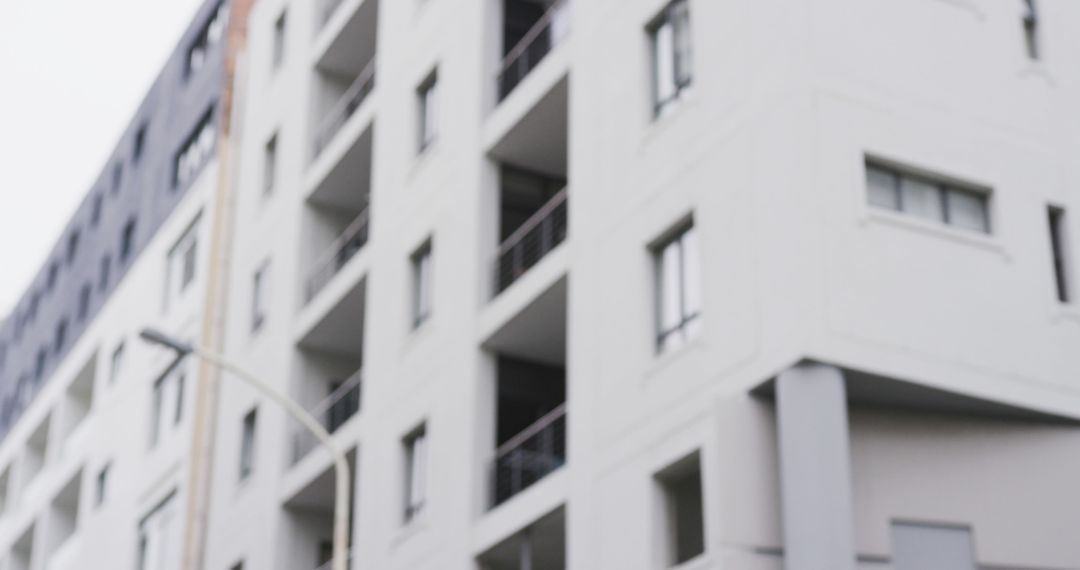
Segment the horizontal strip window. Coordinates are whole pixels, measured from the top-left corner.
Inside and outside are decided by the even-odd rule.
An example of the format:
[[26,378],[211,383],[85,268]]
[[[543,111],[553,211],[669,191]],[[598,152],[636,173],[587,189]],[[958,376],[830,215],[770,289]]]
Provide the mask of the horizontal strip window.
[[866,177],[868,201],[872,206],[895,211],[918,218],[922,218],[965,230],[989,234],[991,230],[989,210],[990,193],[968,188],[900,170],[893,167],[867,162],[866,167]]

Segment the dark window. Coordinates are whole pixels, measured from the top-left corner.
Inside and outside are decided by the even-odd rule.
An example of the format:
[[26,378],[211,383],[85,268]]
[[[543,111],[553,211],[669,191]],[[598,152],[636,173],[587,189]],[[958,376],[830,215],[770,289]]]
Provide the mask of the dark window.
[[1068,261],[1068,254],[1065,210],[1057,207],[1049,207],[1048,213],[1055,282],[1059,301],[1066,304],[1071,301],[1070,267]]
[[59,267],[58,263],[54,261],[55,262],[50,263],[47,276],[46,287],[47,291],[52,291],[57,283],[59,274]]
[[99,507],[105,502],[108,486],[108,478],[110,466],[107,464],[100,470],[96,479],[95,506]]
[[1023,15],[1022,19],[1024,31],[1025,46],[1028,57],[1033,60],[1037,60],[1040,58],[1039,25],[1039,17],[1036,4],[1036,0],[1023,0]]
[[43,379],[47,361],[47,351],[43,348],[38,350],[36,358],[34,374],[34,381],[39,382]]
[[253,409],[244,416],[242,423],[242,432],[239,462],[239,473],[241,481],[245,480],[251,475],[254,470],[257,410]]
[[100,223],[101,215],[102,215],[103,199],[102,195],[99,193],[93,197],[91,216],[91,225],[95,227]]
[[80,322],[87,318],[89,311],[92,289],[91,283],[85,283],[81,289],[79,299],[77,317]]
[[212,105],[201,118],[176,155],[173,167],[173,189],[179,188],[191,182],[196,176],[209,159],[215,147],[217,134],[216,128],[214,106]]
[[104,255],[101,261],[99,277],[99,291],[105,291],[108,287],[110,280],[111,257],[108,255]]
[[428,456],[426,426],[421,426],[403,440],[403,445],[405,453],[404,510],[404,521],[408,523],[417,517],[422,511],[426,503],[427,477],[427,460]]
[[215,10],[211,19],[195,39],[188,51],[185,69],[185,78],[189,78],[204,67],[209,57],[209,51],[223,39],[228,12],[225,2],[220,2]]
[[272,51],[272,68],[277,69],[283,62],[285,55],[286,27],[287,23],[286,14],[284,11],[274,23]]
[[122,231],[119,249],[119,261],[121,265],[126,264],[133,252],[136,226],[135,219],[129,219]]
[[120,163],[116,163],[114,166],[112,180],[112,190],[113,194],[117,194],[121,188],[123,177],[123,165]]
[[176,386],[174,418],[174,425],[179,425],[183,417],[184,397],[186,381],[186,374],[181,371],[176,378]]
[[56,327],[54,342],[54,350],[58,356],[61,354],[66,344],[67,328],[68,324],[66,318],[61,320]]
[[659,519],[666,526],[661,535],[667,537],[665,561],[672,566],[680,565],[705,553],[704,513],[701,471],[699,453],[695,454],[678,462],[656,475],[663,497],[664,511]]
[[80,233],[78,229],[76,229],[69,235],[66,256],[68,265],[71,265],[74,261],[78,251],[80,237]]
[[0,370],[3,370],[6,360],[6,345],[0,342]]
[[253,277],[252,300],[252,332],[259,331],[266,319],[266,301],[267,275],[269,267],[269,263],[264,263],[256,272]]
[[135,135],[133,143],[133,162],[137,163],[141,158],[144,150],[147,130],[147,125],[143,124],[138,129]]
[[419,110],[418,132],[419,140],[418,148],[420,153],[433,143],[438,135],[438,82],[437,71],[432,71],[429,75],[420,85],[417,90]]
[[413,327],[417,328],[425,322],[430,317],[432,309],[432,247],[430,239],[416,251],[411,257],[413,280]]

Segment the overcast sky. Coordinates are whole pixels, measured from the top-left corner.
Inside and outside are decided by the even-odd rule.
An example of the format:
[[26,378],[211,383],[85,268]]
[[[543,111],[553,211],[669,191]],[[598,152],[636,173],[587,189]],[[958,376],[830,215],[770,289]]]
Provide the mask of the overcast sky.
[[36,273],[65,224],[93,182],[138,105],[203,0],[0,0],[0,264],[0,318],[6,316]]

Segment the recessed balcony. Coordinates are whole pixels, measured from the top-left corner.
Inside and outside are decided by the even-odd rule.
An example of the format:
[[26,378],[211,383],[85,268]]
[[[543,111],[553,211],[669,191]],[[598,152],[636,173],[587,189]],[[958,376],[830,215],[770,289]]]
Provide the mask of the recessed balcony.
[[[336,472],[331,466],[315,475],[313,479],[285,501],[284,505],[287,548],[287,559],[281,567],[286,568],[324,570],[329,570],[333,551],[334,501],[336,494]],[[357,474],[357,454],[354,448],[345,453],[350,472],[350,497],[348,517],[352,529],[355,522],[355,498]],[[350,532],[350,568],[353,557]]]
[[524,529],[499,543],[479,556],[478,561],[481,570],[566,570],[566,517],[565,508],[561,507],[542,517]]
[[[315,86],[314,93],[315,130],[313,134],[313,151],[316,158],[320,155],[361,107],[375,88],[376,70],[375,66],[378,2],[367,0],[357,9],[320,54],[315,63]],[[332,2],[323,6],[332,9],[329,14],[333,14],[341,7]]]
[[565,37],[569,31],[569,0],[506,0],[504,4],[503,43],[503,57],[497,77],[499,101],[505,99],[539,64]]

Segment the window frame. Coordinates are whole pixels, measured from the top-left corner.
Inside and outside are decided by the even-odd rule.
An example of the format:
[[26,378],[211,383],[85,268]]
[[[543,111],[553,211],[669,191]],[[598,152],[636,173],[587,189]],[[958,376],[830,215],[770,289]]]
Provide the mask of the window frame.
[[404,452],[403,500],[403,523],[407,525],[418,519],[424,513],[428,498],[429,449],[430,445],[426,421],[412,430],[401,440]]
[[284,64],[286,52],[286,43],[288,24],[287,16],[288,12],[287,8],[282,10],[278,16],[274,21],[272,33],[271,60],[271,70],[275,71],[281,68]]
[[418,123],[417,133],[418,139],[418,154],[422,154],[438,140],[439,136],[439,84],[438,69],[436,66],[417,87]]
[[409,256],[412,276],[412,292],[411,297],[412,329],[418,329],[431,318],[433,311],[433,240],[429,238]]
[[[992,205],[994,195],[993,190],[945,176],[928,173],[919,169],[902,166],[895,163],[866,156],[864,163],[863,189],[867,206],[873,210],[887,212],[969,234],[988,236],[994,236],[994,219]],[[936,207],[940,215],[929,216],[912,209],[905,209],[905,183],[932,188],[935,193]],[[981,228],[977,229],[956,222],[952,204],[958,195],[976,198],[980,206]],[[871,177],[876,172],[878,176],[885,175],[892,182],[889,190],[893,196],[893,205],[889,206],[875,202],[872,194],[875,189],[881,190],[886,188],[872,186]]]
[[1061,304],[1071,304],[1073,300],[1073,274],[1067,212],[1064,207],[1053,205],[1047,207],[1047,213],[1051,245],[1051,252],[1057,301]]
[[[693,36],[691,22],[689,0],[672,0],[645,26],[649,38],[650,66],[650,80],[653,117],[658,118],[682,98],[693,85]],[[670,53],[661,54],[663,33],[665,29],[670,29]],[[661,80],[666,71],[665,66],[670,66],[671,77]],[[671,87],[671,92],[668,96],[661,92],[661,87]],[[684,53],[680,53],[680,44],[685,48]],[[669,54],[672,61],[664,61]]]
[[251,332],[256,333],[262,329],[267,319],[268,315],[266,308],[265,297],[268,295],[270,262],[265,260],[253,273],[252,282],[251,305]]
[[[671,228],[650,247],[653,264],[654,286],[654,340],[657,354],[665,354],[674,350],[692,340],[699,334],[701,330],[691,330],[692,326],[700,329],[704,314],[704,282],[696,285],[701,295],[700,306],[695,309],[688,307],[688,292],[691,280],[689,263],[697,263],[698,278],[703,280],[703,261],[700,250],[700,240],[693,217],[689,216]],[[665,327],[665,309],[667,297],[665,283],[665,256],[671,247],[677,247],[677,263],[676,274],[678,282],[678,303],[677,322],[670,327]],[[691,260],[686,251],[686,239],[691,236],[697,243],[696,260]],[[682,335],[682,341],[673,345],[667,344],[670,337]]]
[[250,409],[243,417],[241,421],[241,431],[240,446],[238,455],[239,463],[239,475],[238,480],[242,483],[249,480],[255,472],[255,465],[257,438],[258,407],[257,406]]

